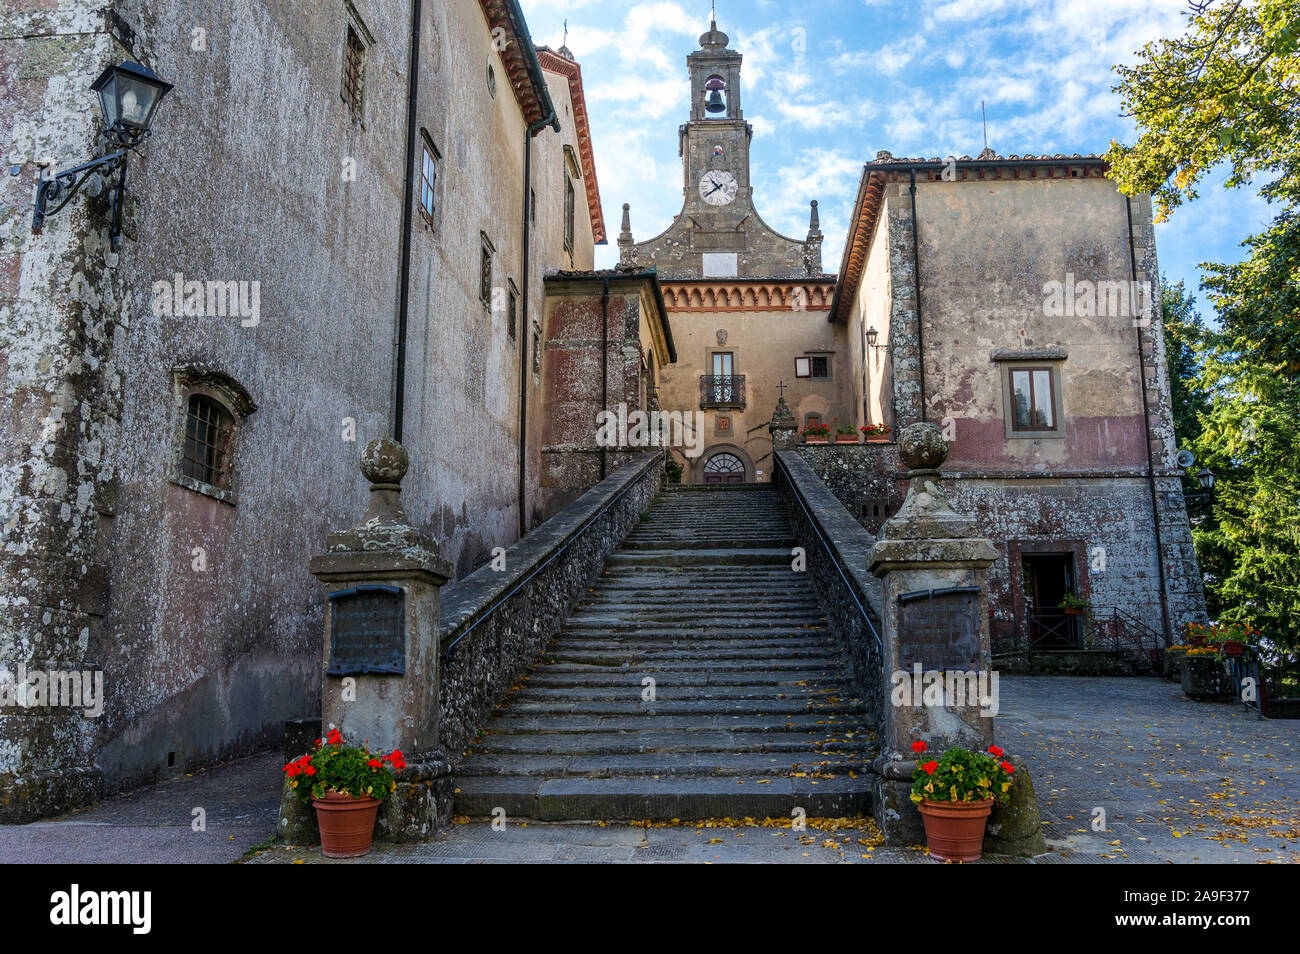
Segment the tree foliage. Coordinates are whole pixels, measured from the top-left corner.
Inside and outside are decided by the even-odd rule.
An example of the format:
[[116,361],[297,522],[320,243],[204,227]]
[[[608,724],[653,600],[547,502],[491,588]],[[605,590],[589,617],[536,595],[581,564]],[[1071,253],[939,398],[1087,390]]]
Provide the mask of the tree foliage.
[[1138,126],[1138,141],[1130,147],[1113,142],[1107,155],[1112,177],[1126,194],[1152,193],[1159,220],[1197,194],[1196,186],[1215,165],[1228,165],[1227,187],[1253,184],[1278,209],[1269,229],[1245,240],[1246,259],[1236,264],[1206,264],[1202,286],[1218,320],[1209,328],[1195,316],[1194,301],[1181,284],[1164,289],[1162,298],[1177,435],[1218,478],[1210,512],[1198,518],[1193,531],[1213,618],[1242,621],[1262,631],[1277,656],[1289,656],[1292,669],[1300,643],[1300,346],[1300,5],[1293,0],[1206,0],[1191,7],[1184,36],[1154,41],[1139,52],[1136,65],[1117,67],[1119,93]]

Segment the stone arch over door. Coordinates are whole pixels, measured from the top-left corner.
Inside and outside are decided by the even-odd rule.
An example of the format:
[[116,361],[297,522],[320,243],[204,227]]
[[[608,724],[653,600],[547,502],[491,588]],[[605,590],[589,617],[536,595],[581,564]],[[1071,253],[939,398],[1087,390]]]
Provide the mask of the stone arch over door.
[[696,459],[692,467],[691,483],[701,484],[705,483],[705,471],[712,459],[724,454],[735,458],[743,469],[743,482],[748,483],[755,482],[755,466],[749,455],[739,446],[732,444],[717,444],[711,446]]

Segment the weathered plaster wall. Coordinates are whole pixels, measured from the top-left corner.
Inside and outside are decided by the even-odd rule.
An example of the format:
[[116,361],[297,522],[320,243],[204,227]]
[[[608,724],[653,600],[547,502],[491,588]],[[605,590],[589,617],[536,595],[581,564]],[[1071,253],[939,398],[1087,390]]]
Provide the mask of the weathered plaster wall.
[[[366,492],[355,473],[359,447],[389,429],[405,138],[409,5],[403,0],[356,0],[367,38],[364,108],[357,122],[339,96],[348,9],[343,2],[61,2],[9,3],[0,19],[4,149],[24,174],[2,179],[4,250],[0,255],[0,358],[4,366],[3,577],[0,663],[103,665],[108,711],[94,723],[60,713],[14,730],[0,713],[0,786],[63,770],[38,810],[46,812],[93,797],[100,783],[64,770],[99,763],[110,791],[250,750],[277,737],[283,721],[319,706],[318,659],[323,592],[305,568],[329,530],[353,524]],[[479,303],[480,230],[495,243],[494,285],[520,279],[524,127],[519,106],[477,1],[424,4],[419,122],[442,155],[434,220],[414,216],[405,442],[413,461],[405,503],[463,575],[517,536],[518,344],[507,337],[504,311]],[[95,155],[98,115],[89,84],[104,64],[139,59],[177,87],[156,116],[154,137],[130,163],[123,249],[108,253],[104,196],[80,195],[36,237],[28,235],[35,156],[54,156],[62,168]],[[175,429],[185,410],[171,368],[188,362],[215,368],[244,386],[257,407],[237,432],[233,503],[171,483]],[[156,315],[155,282],[258,282],[258,318]],[[531,302],[539,308],[542,276],[563,223],[563,191],[544,186],[558,175],[561,133],[541,134],[533,159],[539,195]],[[578,189],[577,254],[590,257],[590,224]],[[487,66],[496,69],[496,97],[487,92]]]
[[[989,572],[996,629],[1008,630],[1020,613],[1020,548],[1076,551],[1076,579],[1101,610],[1118,605],[1162,632],[1154,520],[1158,514],[1171,629],[1205,614],[1200,578],[1178,485],[1162,330],[1158,310],[1144,323],[1128,312],[1058,317],[1045,313],[1045,286],[1048,282],[1128,282],[1133,274],[1129,241],[1130,207],[1137,282],[1150,282],[1154,297],[1158,275],[1149,199],[1141,196],[1130,203],[1093,169],[1063,166],[1047,170],[959,170],[957,181],[940,181],[930,171],[918,174],[917,203],[927,418],[944,428],[952,446],[946,467],[954,505],[972,511],[1003,554]],[[895,428],[919,419],[921,382],[908,173],[903,169],[884,186],[882,210],[847,327],[875,325],[887,343]],[[1061,435],[1007,437],[1001,358],[1022,354],[1028,361],[1045,352],[1065,355],[1059,362]],[[881,462],[810,450],[827,458],[819,471],[858,518],[873,530]],[[1156,486],[1154,506],[1148,478],[1147,434]],[[1089,554],[1104,553],[1106,570],[1097,570]]]
[[[0,178],[0,369],[3,373],[0,421],[0,664],[14,674],[20,664],[39,670],[98,670],[103,663],[102,627],[106,529],[114,510],[112,446],[118,441],[123,379],[110,360],[127,315],[114,254],[109,250],[106,197],[97,179],[59,215],[47,221],[42,236],[31,235],[31,211],[41,159],[62,170],[98,153],[97,120],[87,111],[86,88],[118,51],[106,25],[110,4],[88,0],[8,3],[0,11],[0,128],[6,165],[19,167],[19,175]],[[97,793],[100,782],[93,756],[100,724],[74,709],[4,707],[0,712],[0,821],[28,821],[50,807],[82,803]]]
[[[846,342],[845,330],[828,322],[825,310],[786,311],[674,312],[670,315],[679,361],[664,369],[659,401],[664,410],[700,411],[700,376],[712,374],[712,353],[732,352],[735,374],[745,376],[746,405],[740,409],[705,409],[705,452],[690,462],[679,454],[678,460],[688,465],[683,477],[684,482],[702,482],[701,467],[711,454],[725,448],[746,463],[748,480],[767,481],[771,474],[771,436],[766,427],[777,404],[779,382],[789,385],[784,395],[801,429],[808,414],[820,414],[827,424],[835,417],[850,424],[854,421],[851,393],[853,378],[850,363],[842,358]],[[795,357],[818,353],[829,358],[831,377],[825,380],[795,377]],[[732,425],[727,432],[719,429],[718,417],[729,417]]]

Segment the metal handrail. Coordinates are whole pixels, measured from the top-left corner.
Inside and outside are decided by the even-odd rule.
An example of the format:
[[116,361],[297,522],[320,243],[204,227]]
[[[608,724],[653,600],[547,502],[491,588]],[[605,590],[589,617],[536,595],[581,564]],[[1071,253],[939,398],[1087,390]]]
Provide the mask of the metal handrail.
[[493,598],[477,619],[442,649],[442,657],[444,665],[450,663],[453,649],[478,626],[492,616],[497,609],[570,547],[583,533],[589,527],[635,487],[640,484],[645,475],[643,471],[596,512],[578,526],[566,542],[508,591]]
[[870,615],[857,596],[856,589],[849,580],[825,537],[822,533],[803,500],[798,488],[795,484],[787,467],[778,454],[774,454],[773,459],[780,468],[795,500],[799,503],[809,524],[818,537],[829,560],[839,573],[850,595],[863,618],[868,630],[878,645],[883,661],[884,655],[883,642],[872,621]]

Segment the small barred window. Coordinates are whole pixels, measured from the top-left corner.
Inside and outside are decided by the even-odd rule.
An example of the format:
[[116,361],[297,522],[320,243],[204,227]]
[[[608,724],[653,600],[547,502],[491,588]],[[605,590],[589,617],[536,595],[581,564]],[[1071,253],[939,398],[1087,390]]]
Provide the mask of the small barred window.
[[231,486],[227,453],[235,419],[219,402],[208,396],[195,393],[189,399],[181,466],[183,475],[220,489],[227,489]]

